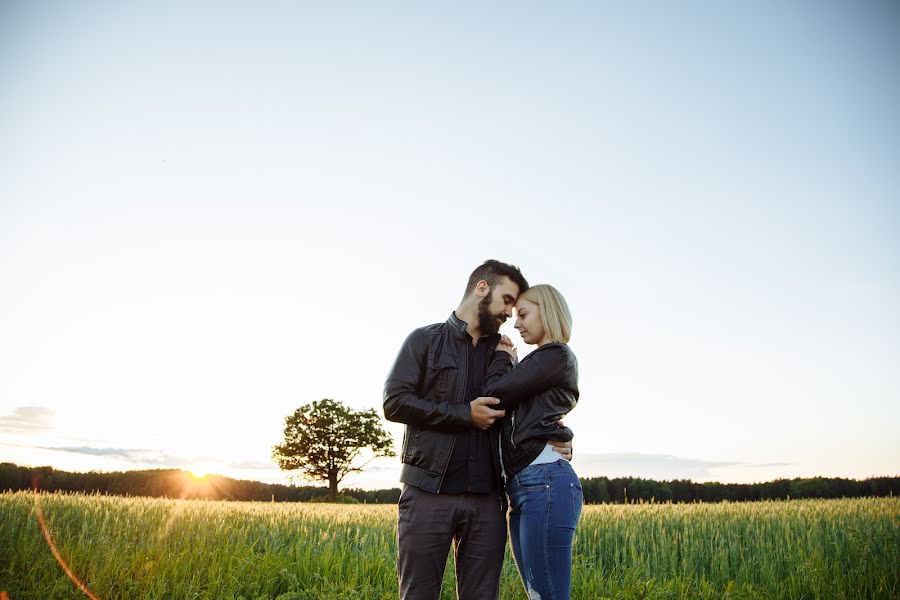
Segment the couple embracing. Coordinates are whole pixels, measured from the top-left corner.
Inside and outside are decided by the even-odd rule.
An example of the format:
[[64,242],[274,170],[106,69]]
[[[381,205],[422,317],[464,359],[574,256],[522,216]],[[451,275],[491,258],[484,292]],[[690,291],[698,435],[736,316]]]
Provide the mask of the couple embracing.
[[[509,535],[515,562],[529,598],[567,600],[570,596],[572,542],[582,506],[582,489],[570,464],[572,431],[558,422],[575,406],[578,396],[576,358],[567,345],[571,331],[571,316],[563,296],[549,284],[530,287],[517,267],[490,259],[471,273],[461,303],[445,322],[418,328],[406,337],[384,387],[384,412],[387,420],[404,423],[398,529],[398,569],[401,600],[437,600],[451,543],[455,553],[457,587],[459,600],[497,600],[507,534],[507,496],[509,503]],[[520,362],[511,341],[498,331],[516,309],[516,327],[526,344],[538,346]]]

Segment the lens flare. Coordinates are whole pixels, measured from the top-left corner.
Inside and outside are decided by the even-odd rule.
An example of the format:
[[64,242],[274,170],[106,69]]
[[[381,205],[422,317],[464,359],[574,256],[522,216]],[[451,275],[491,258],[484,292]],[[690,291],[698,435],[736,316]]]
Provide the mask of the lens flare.
[[73,583],[92,600],[99,600],[96,596],[91,593],[84,584],[80,581],[69,567],[62,557],[54,542],[50,533],[44,517],[40,502],[40,497],[36,478],[33,482],[33,486],[35,505],[35,512],[44,536],[51,551],[58,563]]

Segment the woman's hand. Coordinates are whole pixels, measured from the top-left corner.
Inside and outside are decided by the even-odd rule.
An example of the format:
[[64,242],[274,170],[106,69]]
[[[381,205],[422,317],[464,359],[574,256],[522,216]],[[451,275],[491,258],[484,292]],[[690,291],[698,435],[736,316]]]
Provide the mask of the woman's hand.
[[511,340],[507,335],[502,335],[496,350],[506,352],[510,355],[517,360],[517,353],[516,349],[513,345]]

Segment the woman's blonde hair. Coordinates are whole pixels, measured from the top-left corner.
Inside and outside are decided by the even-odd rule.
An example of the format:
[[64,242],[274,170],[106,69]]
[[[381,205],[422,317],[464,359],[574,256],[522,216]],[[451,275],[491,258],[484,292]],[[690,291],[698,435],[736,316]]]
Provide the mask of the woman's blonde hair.
[[546,339],[550,342],[557,342],[566,343],[570,340],[572,328],[572,317],[565,299],[557,289],[547,284],[538,284],[529,288],[518,297],[538,305]]

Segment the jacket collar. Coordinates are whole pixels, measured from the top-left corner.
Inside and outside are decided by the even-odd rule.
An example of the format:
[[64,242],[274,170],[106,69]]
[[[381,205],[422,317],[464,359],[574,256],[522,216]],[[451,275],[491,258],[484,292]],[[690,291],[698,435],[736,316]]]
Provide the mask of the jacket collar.
[[446,323],[453,332],[455,336],[461,339],[466,339],[466,334],[467,323],[456,316],[455,311],[452,311],[451,314]]

